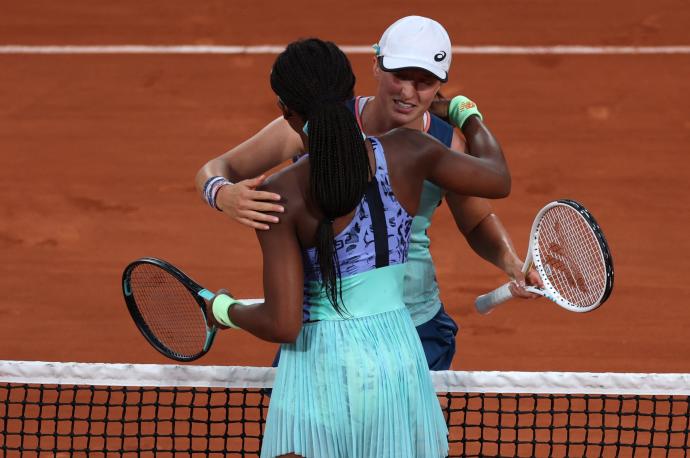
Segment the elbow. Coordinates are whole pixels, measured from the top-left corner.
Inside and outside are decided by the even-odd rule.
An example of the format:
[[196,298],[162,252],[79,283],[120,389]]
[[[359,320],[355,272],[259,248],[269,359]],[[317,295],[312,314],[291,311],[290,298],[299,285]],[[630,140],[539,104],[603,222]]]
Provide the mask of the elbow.
[[491,190],[484,197],[492,199],[499,199],[504,198],[509,196],[511,191],[512,183],[510,174],[507,171],[497,176],[495,181],[491,187]]
[[512,188],[512,179],[510,173],[506,171],[504,178],[502,181],[503,182],[499,193],[499,198],[504,198],[509,196],[511,192]]
[[285,275],[281,272],[267,274],[272,271],[268,267],[266,256],[264,258],[264,282],[266,286],[264,290],[265,298],[261,311],[258,315],[260,322],[260,335],[255,333],[258,337],[271,342],[282,344],[294,343],[298,338],[303,326],[303,302],[301,294],[301,288],[281,288],[275,285],[274,279],[280,277],[287,282],[298,283],[289,275]]
[[204,185],[206,182],[205,166],[202,166],[197,172],[194,178],[194,181],[196,189],[203,194],[204,190]]
[[285,344],[294,343],[297,339],[301,331],[302,323],[300,322],[297,324],[287,325],[283,323],[277,323],[273,330],[271,340],[277,343]]
[[294,343],[299,335],[299,332],[295,332],[283,330],[275,332],[273,336],[273,342],[283,344],[287,344]]

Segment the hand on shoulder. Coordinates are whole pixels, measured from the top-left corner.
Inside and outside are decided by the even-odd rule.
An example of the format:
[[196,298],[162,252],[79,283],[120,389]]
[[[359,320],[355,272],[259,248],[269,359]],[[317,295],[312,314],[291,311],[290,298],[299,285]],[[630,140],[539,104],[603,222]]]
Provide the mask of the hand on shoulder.
[[234,184],[223,186],[218,192],[216,198],[216,206],[227,215],[236,221],[249,227],[260,230],[269,230],[269,223],[277,223],[280,218],[266,213],[280,213],[284,212],[283,206],[275,203],[281,200],[281,196],[275,193],[257,190],[266,180],[265,174],[251,179],[244,180]]

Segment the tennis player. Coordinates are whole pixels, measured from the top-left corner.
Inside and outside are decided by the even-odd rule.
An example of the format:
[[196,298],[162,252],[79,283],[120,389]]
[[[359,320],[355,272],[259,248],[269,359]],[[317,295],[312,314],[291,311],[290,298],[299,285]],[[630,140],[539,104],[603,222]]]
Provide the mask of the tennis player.
[[[500,150],[500,146],[488,128],[471,144],[465,142],[453,127],[428,111],[443,82],[447,81],[452,56],[450,39],[445,29],[435,20],[418,16],[409,16],[396,21],[384,33],[376,46],[373,73],[378,82],[376,97],[357,97],[348,102],[364,134],[376,136],[402,126],[426,132],[456,151],[464,151],[473,155]],[[405,301],[420,335],[430,370],[444,370],[449,369],[455,350],[456,323],[446,312],[441,302],[427,233],[433,213],[445,196],[459,228],[475,252],[501,269],[516,282],[511,289],[516,297],[535,297],[523,289],[525,278],[521,270],[523,263],[514,250],[510,237],[486,200],[446,192],[441,188],[427,181],[422,195],[420,207],[413,222],[409,259],[405,280]],[[267,229],[279,220],[278,216],[269,212],[281,212],[280,195],[256,189],[265,177],[252,178],[289,159],[303,154],[307,149],[300,138],[283,118],[277,118],[248,140],[219,157],[208,162],[197,174],[197,186],[211,206],[221,210],[239,222],[258,229]],[[448,111],[456,126],[464,131],[464,122],[471,113],[481,117],[475,104],[461,96],[454,99]],[[538,275],[531,271],[527,279],[528,284],[541,284]],[[217,176],[210,186],[203,186]]]
[[[225,294],[217,294],[209,313],[223,326],[242,328],[261,338],[283,343],[262,445],[261,457],[290,456],[344,458],[376,458],[444,457],[448,454],[447,429],[431,380],[423,349],[404,301],[403,285],[414,214],[418,211],[425,180],[461,194],[497,198],[506,196],[510,189],[510,177],[500,148],[480,150],[477,157],[452,152],[440,142],[414,129],[396,129],[382,136],[364,138],[354,115],[346,104],[352,98],[355,79],[346,55],[332,43],[311,39],[292,43],[275,59],[270,80],[285,121],[308,147],[309,154],[266,180],[262,190],[283,196],[284,214],[270,231],[256,230],[263,254],[264,303],[244,306]],[[481,117],[471,113],[464,125],[469,144],[487,135]]]

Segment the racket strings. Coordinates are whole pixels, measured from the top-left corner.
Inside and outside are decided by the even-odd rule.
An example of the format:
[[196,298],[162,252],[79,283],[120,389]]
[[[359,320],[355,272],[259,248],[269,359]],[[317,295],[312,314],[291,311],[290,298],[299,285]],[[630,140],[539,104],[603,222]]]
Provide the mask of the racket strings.
[[202,352],[206,339],[206,323],[201,309],[192,293],[171,274],[154,265],[148,264],[138,264],[130,274],[130,287],[136,303],[137,308],[143,320],[147,325],[153,337],[170,351],[182,356],[193,356]]
[[539,253],[539,258],[547,278],[554,288],[565,300],[578,307],[588,307],[599,303],[606,289],[606,266],[599,243],[592,228],[576,210],[568,206],[556,206],[546,212],[539,224],[537,245]]

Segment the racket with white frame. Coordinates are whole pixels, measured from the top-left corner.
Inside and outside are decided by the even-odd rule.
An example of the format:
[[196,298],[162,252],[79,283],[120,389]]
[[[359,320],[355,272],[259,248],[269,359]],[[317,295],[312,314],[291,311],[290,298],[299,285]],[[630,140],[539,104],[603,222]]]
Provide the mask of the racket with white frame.
[[[587,312],[595,309],[606,301],[610,295],[613,287],[614,272],[612,259],[607,242],[601,229],[594,218],[584,206],[573,200],[564,199],[549,203],[538,213],[532,225],[528,250],[523,269],[524,274],[533,266],[543,282],[544,288],[525,286],[527,291],[546,297],[567,310],[577,312]],[[513,297],[509,288],[510,282],[492,291],[476,298],[475,305],[478,311],[483,314],[489,313],[497,306]]]
[[[122,280],[124,298],[131,316],[140,331],[153,347],[165,356],[173,360],[186,362],[198,359],[209,351],[217,331],[216,327],[210,324],[206,315],[206,302],[214,298],[215,294],[197,283],[173,265],[161,259],[150,257],[136,259],[124,269]],[[242,304],[261,303],[264,299],[243,299]]]

